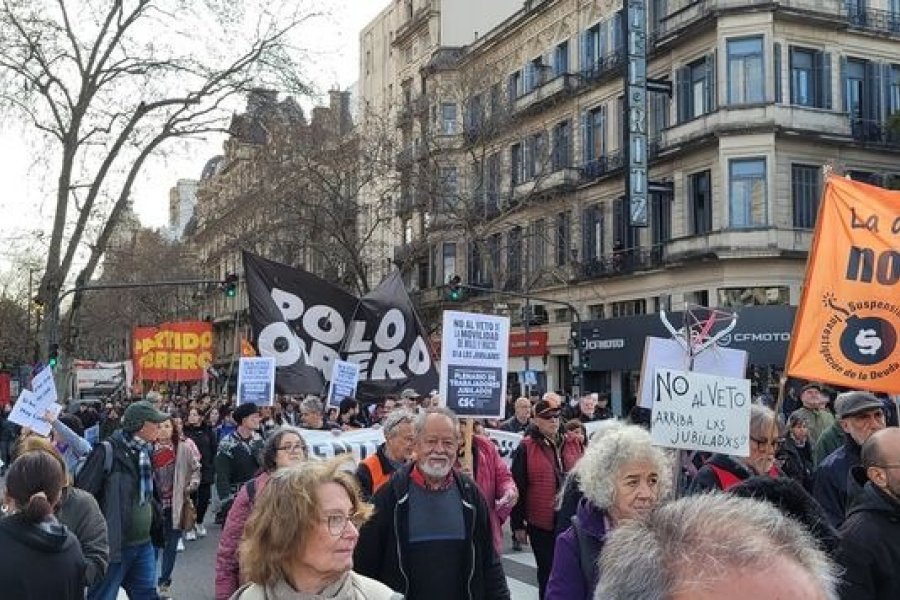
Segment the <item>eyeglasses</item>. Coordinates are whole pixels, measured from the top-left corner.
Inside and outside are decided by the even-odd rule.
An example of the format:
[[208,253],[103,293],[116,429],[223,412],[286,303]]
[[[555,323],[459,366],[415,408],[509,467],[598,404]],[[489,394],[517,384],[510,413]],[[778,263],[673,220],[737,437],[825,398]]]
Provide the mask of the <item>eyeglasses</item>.
[[306,453],[306,446],[302,444],[288,444],[281,446],[277,447],[277,450],[286,452],[290,453],[299,452]]
[[769,440],[756,438],[751,436],[751,440],[760,446],[768,446],[772,448],[777,448],[785,442],[784,438],[768,439]]
[[550,420],[553,419],[559,419],[561,415],[558,412],[554,413],[540,414],[536,415],[537,418]]
[[336,514],[328,515],[321,520],[327,524],[328,531],[331,535],[337,537],[341,536],[346,530],[348,523],[352,523],[357,530],[363,524],[364,520],[357,512],[350,515]]

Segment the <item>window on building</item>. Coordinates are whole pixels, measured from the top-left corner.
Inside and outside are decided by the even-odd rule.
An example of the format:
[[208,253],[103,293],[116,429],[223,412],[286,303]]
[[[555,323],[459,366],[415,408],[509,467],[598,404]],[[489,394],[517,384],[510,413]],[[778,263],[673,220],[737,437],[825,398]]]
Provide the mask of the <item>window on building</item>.
[[599,304],[592,304],[587,306],[588,312],[588,318],[591,320],[599,320],[605,318],[605,305],[601,303]]
[[830,54],[815,50],[795,47],[791,47],[789,54],[791,77],[790,82],[791,103],[795,105],[831,109],[831,59]]
[[709,294],[708,290],[695,290],[695,291],[684,293],[684,300],[685,304],[698,306],[709,307]]
[[765,158],[753,158],[751,159],[734,159],[729,162],[729,210],[730,226],[734,228],[742,228],[762,226],[767,225],[766,162]]
[[443,279],[442,283],[446,283],[449,279],[458,274],[457,270],[456,243],[443,243],[443,253],[442,257]]
[[440,170],[440,184],[442,204],[442,209],[447,212],[455,209],[459,201],[459,192],[458,169],[454,166],[449,167],[442,167]]
[[751,287],[721,288],[717,289],[718,301],[718,307],[729,308],[747,306],[772,305],[789,305],[789,288],[785,286],[773,286],[771,287]]
[[523,93],[527,94],[544,83],[544,72],[543,57],[540,56],[533,59],[528,63],[524,74]]
[[490,104],[491,118],[496,118],[503,113],[503,107],[501,87],[502,87],[500,83],[495,83],[491,86],[490,93]]
[[525,180],[536,178],[544,172],[544,162],[546,158],[546,133],[542,131],[531,135],[527,138],[525,148]]
[[844,84],[845,90],[845,109],[848,113],[851,119],[859,120],[868,117],[867,103],[869,100],[867,96],[867,77],[866,79],[867,61],[851,59],[846,61],[845,70],[845,80]]
[[791,185],[792,189],[793,223],[794,228],[810,229],[814,228],[820,197],[820,168],[816,166],[793,164],[792,169]]
[[556,214],[555,257],[555,264],[560,267],[568,264],[571,232],[571,211],[565,211]]
[[612,318],[618,317],[638,315],[646,314],[646,299],[638,299],[636,300],[632,300],[613,302],[611,304]]
[[559,43],[554,50],[554,59],[553,66],[554,76],[559,76],[569,72],[569,44],[568,39]]
[[492,281],[493,273],[499,273],[501,269],[501,261],[502,233],[495,233],[488,238],[487,243],[487,265],[485,272],[488,281]]
[[523,149],[521,143],[517,143],[512,145],[510,149],[511,169],[511,182],[513,186],[518,185],[523,182],[525,178],[524,171],[524,162]]
[[536,272],[541,270],[545,267],[546,245],[546,223],[542,218],[530,224],[528,230],[529,267],[532,272]]
[[[900,112],[900,66],[896,65],[890,65],[888,72],[888,98],[887,113],[889,116]],[[900,21],[900,7],[898,7],[897,16]]]
[[603,228],[604,230],[603,214],[601,205],[597,204],[584,208],[582,215],[582,256],[585,263],[602,259],[604,243]]
[[521,288],[522,274],[522,262],[523,250],[522,227],[516,226],[509,231],[507,249],[507,286],[513,289]]
[[456,104],[448,103],[443,103],[441,106],[441,132],[445,135],[455,135],[457,132],[457,108]]
[[557,124],[553,130],[552,165],[554,171],[571,167],[571,147],[572,143],[571,128],[571,123],[568,119]]
[[651,232],[652,244],[655,246],[668,242],[671,238],[672,204],[672,195],[661,193],[653,193],[650,197],[651,219]]
[[485,200],[490,210],[499,208],[500,196],[500,180],[501,176],[500,165],[500,153],[495,153],[487,157],[485,172],[486,183],[485,188],[486,196]]
[[403,240],[404,244],[411,244],[413,240],[413,233],[412,220],[410,217],[406,217],[402,222]]
[[599,106],[585,112],[584,133],[584,159],[586,165],[603,157],[606,153],[605,141],[606,137],[605,106]]
[[627,198],[621,197],[615,200],[613,204],[613,251],[624,250],[630,251],[637,247],[637,230],[630,225],[630,213]]
[[510,103],[514,102],[519,97],[523,94],[523,80],[521,71],[517,71],[509,76],[507,87],[508,93],[508,99]]
[[681,123],[712,111],[714,107],[715,93],[715,54],[712,53],[678,70],[676,74],[676,89],[678,101],[678,119]]
[[582,72],[586,73],[594,70],[600,60],[605,55],[606,37],[606,23],[599,23],[586,30],[582,38],[581,58],[582,62],[581,67]]
[[728,100],[730,104],[741,104],[763,102],[765,97],[763,58],[763,37],[757,37],[727,40],[728,64]]
[[465,132],[469,135],[477,135],[481,130],[482,125],[484,121],[484,113],[483,98],[481,94],[476,94],[469,98],[466,104],[466,109],[464,117],[465,125]]
[[655,140],[659,139],[663,132],[669,125],[669,121],[670,99],[668,95],[663,93],[652,93],[648,95],[649,101],[648,126],[648,140]]
[[711,172],[709,170],[691,174],[688,179],[690,203],[691,233],[697,235],[705,234],[711,231],[712,223]]

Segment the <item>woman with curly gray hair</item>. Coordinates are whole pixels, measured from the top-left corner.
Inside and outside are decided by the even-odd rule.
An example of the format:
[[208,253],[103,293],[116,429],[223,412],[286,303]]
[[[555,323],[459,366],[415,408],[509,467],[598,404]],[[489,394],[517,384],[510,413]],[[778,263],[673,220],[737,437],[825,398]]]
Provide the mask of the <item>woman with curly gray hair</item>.
[[599,579],[597,560],[608,532],[623,522],[648,512],[655,508],[670,491],[673,477],[672,464],[663,450],[652,446],[649,432],[638,426],[621,424],[609,428],[592,441],[571,473],[583,495],[571,524],[556,540],[553,565],[544,600],[590,600]]

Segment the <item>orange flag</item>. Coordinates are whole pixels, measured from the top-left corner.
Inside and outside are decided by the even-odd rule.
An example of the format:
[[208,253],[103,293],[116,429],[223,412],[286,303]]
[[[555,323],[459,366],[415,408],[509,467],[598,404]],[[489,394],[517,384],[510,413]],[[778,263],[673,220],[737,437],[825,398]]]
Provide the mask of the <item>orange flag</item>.
[[892,393],[900,393],[900,352],[897,345],[900,328],[900,193],[852,181],[832,175],[827,180],[813,238],[801,302],[796,317],[786,368],[788,375],[854,388]]
[[253,357],[258,356],[256,352],[250,341],[245,338],[241,338],[241,356],[246,357]]

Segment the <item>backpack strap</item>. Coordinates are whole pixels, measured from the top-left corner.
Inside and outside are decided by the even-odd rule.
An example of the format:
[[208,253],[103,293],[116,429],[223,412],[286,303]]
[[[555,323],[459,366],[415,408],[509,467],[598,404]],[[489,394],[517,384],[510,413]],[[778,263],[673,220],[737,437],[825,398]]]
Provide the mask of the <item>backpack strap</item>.
[[252,507],[255,501],[256,491],[256,479],[254,478],[247,481],[245,485],[247,492],[249,503]]
[[100,443],[103,445],[104,449],[104,473],[108,475],[112,469],[113,457],[114,459],[112,444],[107,439]]
[[585,584],[585,589],[592,589],[594,586],[594,567],[600,551],[600,544],[583,528],[576,514],[571,519],[573,529],[578,546],[579,560],[579,564]]

